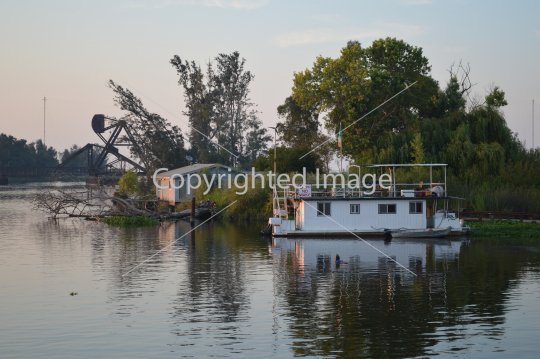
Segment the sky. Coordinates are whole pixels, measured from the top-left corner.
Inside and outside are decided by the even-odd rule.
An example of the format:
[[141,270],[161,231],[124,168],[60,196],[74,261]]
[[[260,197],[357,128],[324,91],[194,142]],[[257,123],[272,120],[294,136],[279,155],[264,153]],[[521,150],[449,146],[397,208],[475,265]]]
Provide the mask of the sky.
[[278,120],[276,109],[290,93],[294,73],[310,67],[318,55],[336,57],[349,40],[357,40],[368,47],[374,39],[391,36],[422,48],[432,67],[432,75],[443,88],[448,80],[448,68],[459,61],[470,65],[474,93],[483,97],[495,84],[505,91],[509,105],[503,108],[509,126],[529,148],[532,142],[532,98],[537,100],[536,146],[540,145],[540,1],[391,0],[371,1],[288,0],[68,0],[0,0],[0,132],[33,141],[43,138],[43,97],[46,97],[46,144],[60,150],[75,144],[82,146],[89,142],[99,142],[90,125],[91,117],[97,113],[120,117],[123,113],[114,105],[112,92],[107,85],[109,78],[132,90],[151,111],[158,113],[180,127],[186,134],[189,129],[183,106],[183,94],[169,60],[175,55],[204,64],[220,53],[238,51],[246,60],[246,67],[255,75],[250,97],[256,105],[265,126],[273,126]]

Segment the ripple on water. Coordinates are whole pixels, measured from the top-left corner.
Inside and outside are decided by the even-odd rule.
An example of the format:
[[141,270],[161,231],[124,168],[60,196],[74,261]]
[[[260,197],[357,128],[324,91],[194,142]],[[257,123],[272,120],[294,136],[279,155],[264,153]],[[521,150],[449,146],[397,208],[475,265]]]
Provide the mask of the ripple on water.
[[[216,223],[197,230],[196,239],[175,240],[190,228],[183,222],[158,228],[122,229],[76,220],[48,221],[44,215],[30,210],[30,199],[47,185],[0,189],[0,262],[2,266],[0,301],[0,350],[7,357],[34,357],[36,352],[48,357],[108,357],[112,358],[181,357],[422,357],[439,355],[457,357],[513,357],[536,358],[540,289],[540,252],[532,248],[513,247],[512,251],[479,243],[464,244],[458,241],[398,241],[385,245],[381,240],[369,242],[418,275],[414,276],[359,241],[339,240],[262,240],[256,227],[240,227]],[[347,263],[337,268],[333,259],[337,252]]]

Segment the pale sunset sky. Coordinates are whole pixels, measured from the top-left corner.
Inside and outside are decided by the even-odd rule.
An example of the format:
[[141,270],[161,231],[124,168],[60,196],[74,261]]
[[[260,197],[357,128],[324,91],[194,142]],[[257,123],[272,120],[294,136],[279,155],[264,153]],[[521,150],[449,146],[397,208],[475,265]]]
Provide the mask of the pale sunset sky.
[[[432,67],[432,76],[444,87],[448,79],[448,67],[460,60],[470,64],[474,92],[482,97],[495,84],[506,92],[509,105],[503,109],[510,127],[529,148],[531,141],[531,100],[536,98],[538,119],[540,111],[540,1],[393,0],[373,1],[172,0],[34,0],[0,0],[1,69],[0,74],[0,132],[33,141],[43,136],[43,97],[47,96],[47,144],[61,150],[75,143],[81,146],[89,142],[100,142],[89,126],[94,113],[119,116],[123,113],[113,105],[113,93],[106,85],[109,78],[130,89],[141,98],[148,108],[188,131],[187,119],[183,114],[183,94],[169,60],[175,55],[204,64],[219,53],[240,52],[255,77],[250,98],[257,105],[265,126],[273,126],[277,120],[276,108],[290,94],[293,73],[310,67],[318,55],[337,57],[348,40],[357,40],[368,47],[374,39],[392,36],[422,48]],[[540,121],[537,121],[536,145],[540,144]]]

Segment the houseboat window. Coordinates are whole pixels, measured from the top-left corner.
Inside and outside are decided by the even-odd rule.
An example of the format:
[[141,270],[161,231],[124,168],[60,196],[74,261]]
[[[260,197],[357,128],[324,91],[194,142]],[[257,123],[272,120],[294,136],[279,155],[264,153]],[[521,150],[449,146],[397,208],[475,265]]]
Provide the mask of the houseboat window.
[[350,204],[350,213],[353,214],[359,214],[360,212],[360,204]]
[[329,216],[331,215],[331,211],[330,207],[331,203],[329,202],[317,202],[317,214],[318,216],[322,216],[324,215]]
[[379,204],[379,214],[395,214],[396,212],[396,204]]
[[423,203],[421,202],[410,202],[409,205],[409,213],[412,214],[422,214],[423,212]]

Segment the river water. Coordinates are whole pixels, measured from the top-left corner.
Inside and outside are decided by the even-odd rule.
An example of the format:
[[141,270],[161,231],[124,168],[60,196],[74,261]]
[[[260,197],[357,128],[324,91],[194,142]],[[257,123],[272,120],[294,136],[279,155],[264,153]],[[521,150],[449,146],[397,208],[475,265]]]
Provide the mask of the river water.
[[[77,219],[51,221],[31,208],[31,198],[46,187],[58,185],[48,183],[0,187],[0,358],[87,358],[280,357],[411,357],[538,358],[540,327],[540,247],[511,246],[488,242],[433,240],[396,240],[386,244],[381,240],[368,240],[370,246],[358,240],[267,240],[258,235],[261,225],[241,226],[219,223],[207,224],[185,237],[190,228],[186,222],[164,223],[158,227],[125,229]],[[410,270],[412,274],[376,251],[372,245]],[[336,253],[347,263],[335,266]]]

